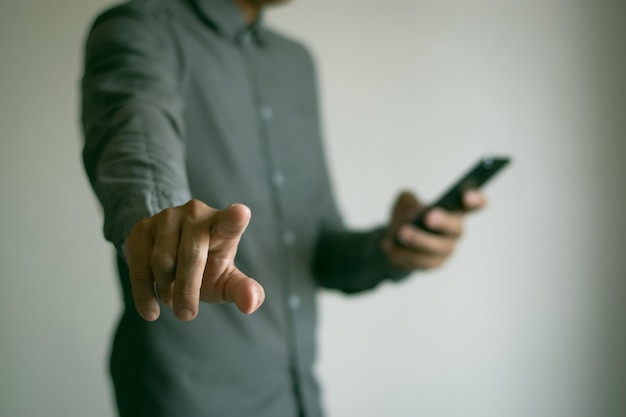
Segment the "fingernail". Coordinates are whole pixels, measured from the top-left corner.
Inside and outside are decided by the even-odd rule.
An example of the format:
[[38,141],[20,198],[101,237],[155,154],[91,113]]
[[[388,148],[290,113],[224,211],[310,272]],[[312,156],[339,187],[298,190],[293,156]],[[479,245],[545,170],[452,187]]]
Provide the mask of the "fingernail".
[[428,214],[427,218],[427,222],[429,226],[438,226],[441,221],[442,217],[442,213],[438,210],[433,210]]
[[474,191],[469,191],[466,195],[465,199],[467,204],[471,206],[475,206],[479,204],[481,199],[478,193]]
[[263,301],[263,295],[259,289],[257,289],[255,290],[256,294],[256,301],[254,309],[251,311],[254,312],[262,305]]
[[146,311],[141,314],[145,321],[154,321],[158,318],[159,314],[157,311],[153,310],[149,310],[147,311]]
[[192,319],[193,317],[193,312],[190,310],[186,308],[180,308],[176,310],[176,315],[180,320],[184,321],[188,321]]

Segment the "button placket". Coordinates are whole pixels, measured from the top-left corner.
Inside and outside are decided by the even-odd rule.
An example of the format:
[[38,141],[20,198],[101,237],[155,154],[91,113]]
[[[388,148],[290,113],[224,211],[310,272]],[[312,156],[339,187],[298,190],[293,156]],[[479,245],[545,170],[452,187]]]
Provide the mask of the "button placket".
[[289,308],[293,311],[298,310],[301,304],[301,300],[299,296],[296,294],[290,294],[287,299],[287,304]]
[[240,33],[237,38],[238,44],[245,47],[249,47],[252,43],[252,36],[250,32],[246,31],[241,33]]
[[273,175],[272,176],[272,180],[273,184],[277,187],[281,187],[284,185],[285,179],[284,174],[280,171],[275,171]]
[[268,122],[272,119],[274,114],[273,109],[270,105],[262,105],[259,110],[259,112],[260,116],[263,121]]

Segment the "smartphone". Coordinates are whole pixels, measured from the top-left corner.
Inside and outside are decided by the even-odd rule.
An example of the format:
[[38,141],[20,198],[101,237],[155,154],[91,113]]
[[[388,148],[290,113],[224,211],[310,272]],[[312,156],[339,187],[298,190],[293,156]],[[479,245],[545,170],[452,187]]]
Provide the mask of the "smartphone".
[[482,158],[463,176],[438,199],[421,212],[413,221],[414,225],[425,230],[436,233],[425,226],[424,221],[425,216],[432,208],[441,208],[449,212],[459,211],[464,208],[463,199],[463,193],[468,190],[473,189],[479,189],[504,167],[510,163],[511,158],[502,156],[486,156]]

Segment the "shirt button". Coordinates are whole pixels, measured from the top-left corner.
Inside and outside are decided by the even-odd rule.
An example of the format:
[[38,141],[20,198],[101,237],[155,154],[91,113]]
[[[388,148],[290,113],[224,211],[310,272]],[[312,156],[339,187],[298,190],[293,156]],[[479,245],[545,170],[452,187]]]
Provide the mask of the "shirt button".
[[277,187],[281,187],[284,183],[285,182],[285,178],[283,173],[279,171],[276,171],[272,176],[272,180],[273,184]]
[[238,40],[241,46],[249,46],[252,42],[252,36],[250,32],[244,32],[239,35]]
[[295,234],[294,232],[290,230],[286,230],[283,234],[282,240],[283,238],[283,243],[288,246],[292,246],[295,242]]
[[294,294],[290,294],[287,299],[287,303],[290,309],[295,311],[296,310],[300,307],[301,301],[300,297],[298,295]]
[[267,121],[265,122],[270,121],[273,117],[273,111],[272,107],[268,106],[262,106],[259,111],[260,111],[260,115],[262,120]]

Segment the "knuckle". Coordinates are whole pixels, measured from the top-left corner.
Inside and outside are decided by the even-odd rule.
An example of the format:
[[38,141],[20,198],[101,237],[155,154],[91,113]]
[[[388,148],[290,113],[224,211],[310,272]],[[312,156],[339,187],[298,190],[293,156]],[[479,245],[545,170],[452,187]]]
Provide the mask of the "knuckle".
[[206,263],[208,255],[205,250],[204,252],[199,246],[195,245],[187,245],[182,247],[178,257],[179,262],[184,266],[188,266],[195,265],[199,263]]
[[176,261],[174,257],[167,253],[159,251],[159,252],[154,251],[151,260],[151,264],[153,271],[157,273],[164,274],[170,273],[174,271],[176,265]]
[[158,216],[160,221],[167,223],[174,221],[176,217],[176,210],[173,208],[167,208],[163,210],[158,214]]
[[140,290],[142,283],[148,283],[152,282],[153,278],[152,274],[148,271],[143,269],[139,269],[132,266],[134,265],[129,265],[129,278],[134,291],[140,294]]
[[136,223],[132,230],[131,229],[131,234],[135,235],[138,234],[143,235],[149,233],[151,226],[152,223],[150,218],[144,218]]
[[202,216],[206,211],[207,206],[202,202],[196,199],[192,199],[184,205],[187,215],[187,217],[191,219],[195,219]]
[[174,287],[174,294],[177,296],[185,298],[190,298],[199,293],[199,290],[194,287],[195,286],[189,285],[180,285],[180,284]]
[[156,295],[162,300],[168,299],[169,297],[170,291],[170,287],[171,286],[160,283],[156,285]]
[[192,279],[190,280],[177,281],[174,286],[173,291],[174,296],[179,299],[189,299],[198,298],[199,296],[201,285],[201,280]]

